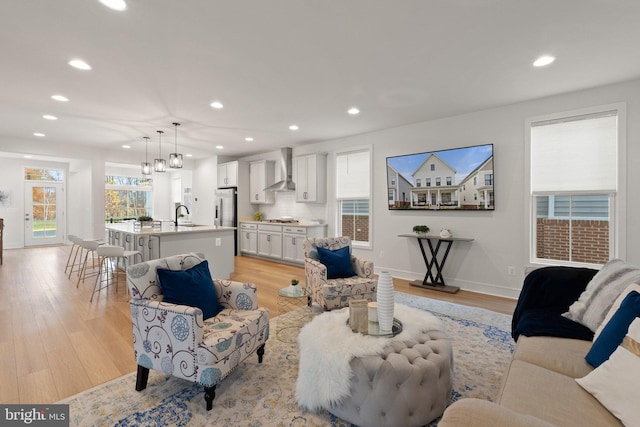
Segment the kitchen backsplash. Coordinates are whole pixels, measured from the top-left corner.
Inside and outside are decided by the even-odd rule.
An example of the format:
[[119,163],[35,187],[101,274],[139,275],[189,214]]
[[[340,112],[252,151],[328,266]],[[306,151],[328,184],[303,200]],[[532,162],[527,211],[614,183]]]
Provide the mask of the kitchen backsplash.
[[328,223],[327,204],[299,203],[295,201],[295,191],[289,191],[287,192],[275,192],[275,203],[272,205],[252,205],[254,209],[263,212],[263,219],[276,219],[285,216],[289,216],[298,219],[320,219],[324,223]]

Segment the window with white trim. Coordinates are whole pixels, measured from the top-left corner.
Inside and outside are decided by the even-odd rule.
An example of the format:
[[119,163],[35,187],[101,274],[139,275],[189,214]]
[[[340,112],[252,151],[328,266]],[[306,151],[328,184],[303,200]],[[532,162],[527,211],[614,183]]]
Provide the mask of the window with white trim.
[[108,221],[115,220],[119,221],[125,219],[136,219],[141,216],[152,216],[152,180],[133,177],[123,176],[105,175],[105,219]]
[[371,220],[370,213],[371,191],[371,156],[370,149],[336,154],[336,192],[338,203],[338,229],[341,235],[350,237],[354,246],[370,246],[371,240]]
[[532,262],[555,263],[582,265],[602,265],[615,256],[615,241],[616,218],[614,214],[615,198],[618,192],[618,157],[620,142],[618,132],[618,110],[609,110],[551,119],[530,123],[530,175],[531,239],[530,258]]

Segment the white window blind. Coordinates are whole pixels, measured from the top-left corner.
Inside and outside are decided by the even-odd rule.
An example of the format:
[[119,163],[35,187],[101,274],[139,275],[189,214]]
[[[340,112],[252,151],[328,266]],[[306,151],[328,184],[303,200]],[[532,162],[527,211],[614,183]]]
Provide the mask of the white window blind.
[[591,116],[572,117],[559,121],[533,123],[531,130],[531,192],[587,191],[591,192],[598,191],[613,192],[617,190],[617,116],[615,111]]
[[338,154],[336,159],[337,181],[337,189],[336,193],[338,199],[370,198],[370,152],[368,151],[351,152]]

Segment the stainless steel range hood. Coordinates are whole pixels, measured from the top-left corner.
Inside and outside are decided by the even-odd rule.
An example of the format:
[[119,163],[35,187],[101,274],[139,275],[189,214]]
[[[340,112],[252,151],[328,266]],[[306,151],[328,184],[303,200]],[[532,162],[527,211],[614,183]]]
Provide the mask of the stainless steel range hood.
[[264,191],[291,191],[295,190],[295,184],[292,180],[292,148],[286,147],[281,149],[280,167],[281,173],[281,180],[272,185],[265,188]]

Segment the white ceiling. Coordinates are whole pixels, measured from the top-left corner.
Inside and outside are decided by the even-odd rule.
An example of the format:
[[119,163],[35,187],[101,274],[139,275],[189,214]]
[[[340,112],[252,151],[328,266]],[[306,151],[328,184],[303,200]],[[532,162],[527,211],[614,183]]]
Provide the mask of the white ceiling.
[[[41,144],[72,143],[122,151],[121,144],[132,144],[135,151],[144,151],[143,136],[150,136],[153,150],[157,149],[157,129],[165,130],[163,152],[173,151],[173,121],[180,122],[178,149],[197,158],[214,154],[242,156],[453,115],[640,77],[640,1],[636,0],[234,0],[128,0],[128,11],[111,11],[96,0],[15,0],[4,3],[0,19],[0,135],[38,140]],[[555,55],[557,61],[544,69],[533,68],[531,62],[542,54]],[[82,58],[92,65],[93,71],[79,71],[66,64],[72,58]],[[63,93],[71,102],[58,103],[49,96]],[[352,117],[345,112],[352,106],[359,106],[362,114]],[[215,99],[224,103],[225,109],[215,110],[208,105]],[[46,113],[60,117],[54,122],[41,118]],[[301,127],[296,133],[287,128],[294,122]],[[38,139],[32,132],[43,132],[48,136]]]

